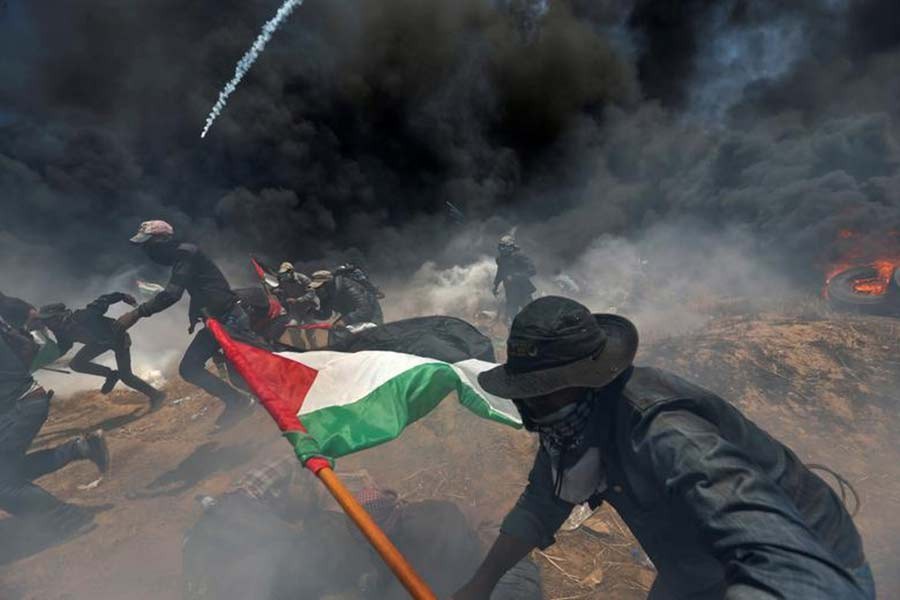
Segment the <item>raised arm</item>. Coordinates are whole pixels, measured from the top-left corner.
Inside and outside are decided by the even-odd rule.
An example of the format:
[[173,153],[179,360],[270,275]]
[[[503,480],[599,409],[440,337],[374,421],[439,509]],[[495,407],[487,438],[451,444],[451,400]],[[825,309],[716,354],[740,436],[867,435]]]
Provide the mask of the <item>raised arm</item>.
[[125,302],[130,305],[136,306],[136,301],[132,295],[120,292],[115,292],[113,293],[103,295],[93,301],[86,306],[86,309],[104,315],[108,310],[110,306],[119,302]]

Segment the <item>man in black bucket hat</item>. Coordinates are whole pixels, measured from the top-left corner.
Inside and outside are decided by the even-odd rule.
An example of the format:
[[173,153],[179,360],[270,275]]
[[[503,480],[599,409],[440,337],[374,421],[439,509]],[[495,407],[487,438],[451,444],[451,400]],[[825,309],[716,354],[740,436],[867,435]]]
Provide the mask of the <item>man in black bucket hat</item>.
[[856,528],[840,500],[824,482],[805,467],[791,450],[768,435],[722,398],[662,370],[631,365],[638,346],[638,332],[628,320],[614,315],[594,315],[578,302],[558,297],[545,297],[528,304],[514,320],[509,334],[507,363],[480,375],[479,382],[487,392],[515,400],[527,429],[539,433],[540,446],[526,489],[501,526],[501,534],[470,582],[455,594],[454,600],[486,600],[500,575],[535,548],[547,548],[575,505],[587,502],[594,508],[606,500],[617,510],[656,566],[658,574],[650,599],[875,598],[874,585]]

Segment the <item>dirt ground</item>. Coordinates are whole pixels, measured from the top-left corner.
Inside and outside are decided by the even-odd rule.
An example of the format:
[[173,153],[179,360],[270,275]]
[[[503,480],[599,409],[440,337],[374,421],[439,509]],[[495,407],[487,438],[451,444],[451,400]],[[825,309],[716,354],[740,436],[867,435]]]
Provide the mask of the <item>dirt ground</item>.
[[[0,598],[7,600],[123,600],[136,599],[175,600],[181,597],[181,546],[183,533],[202,512],[196,497],[219,494],[262,458],[288,449],[263,410],[227,432],[214,433],[213,423],[219,411],[216,401],[177,379],[168,386],[169,398],[163,410],[149,416],[139,395],[118,389],[106,397],[91,392],[54,401],[51,417],[37,441],[43,446],[96,427],[106,430],[114,460],[110,475],[95,488],[81,489],[96,477],[91,465],[77,463],[38,482],[64,499],[95,508],[97,528],[75,540],[22,557],[6,544],[0,551]],[[900,528],[894,516],[900,513],[900,452],[897,398],[900,370],[897,348],[900,320],[817,314],[789,317],[782,315],[734,316],[712,320],[702,333],[644,343],[638,362],[668,368],[713,389],[734,402],[763,427],[795,448],[805,461],[829,465],[853,482],[863,501],[858,520],[882,598],[900,598]],[[411,427],[400,440],[340,461],[340,468],[365,468],[382,484],[410,499],[438,498],[454,501],[463,507],[488,542],[522,487],[536,446],[531,435],[483,422],[448,402],[427,418]],[[547,599],[644,599],[655,574],[615,512],[604,507],[579,530],[559,534],[558,544],[535,556],[542,568]],[[0,535],[7,540],[14,522],[0,520]]]

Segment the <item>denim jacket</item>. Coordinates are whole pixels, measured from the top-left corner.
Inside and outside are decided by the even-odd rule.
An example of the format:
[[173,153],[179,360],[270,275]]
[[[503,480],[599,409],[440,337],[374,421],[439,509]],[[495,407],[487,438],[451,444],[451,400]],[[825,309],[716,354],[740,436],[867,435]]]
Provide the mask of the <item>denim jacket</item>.
[[[865,598],[849,571],[865,563],[860,536],[840,500],[827,484],[805,467],[794,453],[716,395],[662,370],[636,366],[616,390],[596,390],[596,403],[587,434],[603,454],[607,485],[589,499],[592,507],[608,501],[625,521],[659,571],[651,598]],[[555,496],[549,455],[542,448],[538,453],[525,490],[501,527],[503,532],[545,548],[554,542],[554,535],[574,506]]]

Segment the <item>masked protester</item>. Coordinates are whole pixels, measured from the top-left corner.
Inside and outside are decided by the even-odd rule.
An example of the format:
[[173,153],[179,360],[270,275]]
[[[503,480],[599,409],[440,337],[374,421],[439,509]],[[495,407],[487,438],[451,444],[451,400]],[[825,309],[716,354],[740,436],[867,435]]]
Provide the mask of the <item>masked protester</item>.
[[311,279],[304,274],[296,271],[290,262],[283,262],[279,268],[277,276],[279,284],[275,292],[279,300],[284,306],[291,317],[299,323],[303,323],[310,318],[311,314],[318,306],[318,300],[315,291],[310,287]]
[[[119,324],[127,330],[140,319],[154,315],[172,306],[187,292],[190,296],[189,317],[189,334],[204,317],[216,318],[234,335],[254,338],[248,317],[221,271],[204,252],[195,245],[178,241],[171,225],[164,221],[156,220],[142,223],[138,231],[129,241],[140,246],[149,258],[157,264],[171,267],[171,277],[166,287],[155,296],[119,318]],[[223,401],[225,408],[216,423],[221,428],[228,427],[247,415],[252,410],[252,400],[206,369],[205,365],[218,351],[219,347],[210,331],[204,328],[194,338],[186,350],[179,367],[181,377]]]
[[[100,391],[107,395],[119,381],[147,396],[150,401],[152,411],[159,409],[165,398],[165,393],[156,389],[133,373],[131,365],[131,339],[127,332],[113,319],[105,316],[110,306],[119,302],[137,306],[137,302],[133,296],[123,293],[112,293],[101,296],[82,309],[72,311],[60,303],[43,306],[37,315],[37,320],[51,330],[56,338],[60,354],[64,355],[77,342],[84,345],[70,361],[69,366],[73,371],[97,376],[106,379]],[[116,359],[116,370],[91,362],[106,351],[113,351]]]
[[93,519],[90,513],[76,506],[63,502],[33,483],[35,479],[58,470],[76,460],[91,460],[102,473],[106,472],[109,462],[109,453],[101,430],[74,438],[58,446],[28,453],[28,449],[48,417],[52,391],[48,391],[36,383],[28,369],[37,350],[36,345],[29,335],[0,318],[0,508],[16,517],[35,516],[36,536],[48,535],[53,540],[84,531]]
[[631,365],[638,346],[638,332],[628,320],[614,315],[593,315],[582,305],[560,297],[545,297],[528,304],[514,320],[508,339],[508,363],[481,374],[479,382],[487,392],[516,401],[527,428],[539,435],[540,445],[527,487],[503,523],[494,547],[468,584],[456,593],[454,600],[486,600],[498,577],[535,547],[546,548],[575,505],[587,502],[594,508],[606,500],[620,514],[659,571],[650,599],[875,598],[874,586],[858,532],[844,506],[829,486],[802,464],[795,454],[718,396],[662,370]]
[[341,316],[335,324],[339,326],[350,326],[366,323],[383,324],[383,315],[381,306],[376,294],[364,285],[345,275],[336,275],[328,270],[314,272],[310,286],[317,294],[320,304],[320,308],[317,314],[318,318],[330,318],[334,312]]
[[270,345],[278,343],[290,322],[291,318],[277,297],[269,295],[260,285],[246,288],[238,288],[234,290],[240,300],[243,307],[249,318],[250,326],[256,336]]
[[524,305],[531,301],[533,293],[537,291],[530,278],[537,273],[532,260],[520,251],[511,235],[504,235],[498,243],[498,255],[496,259],[497,268],[492,291],[495,296],[499,294],[499,285],[503,285],[506,301],[505,315],[507,323],[511,321]]

